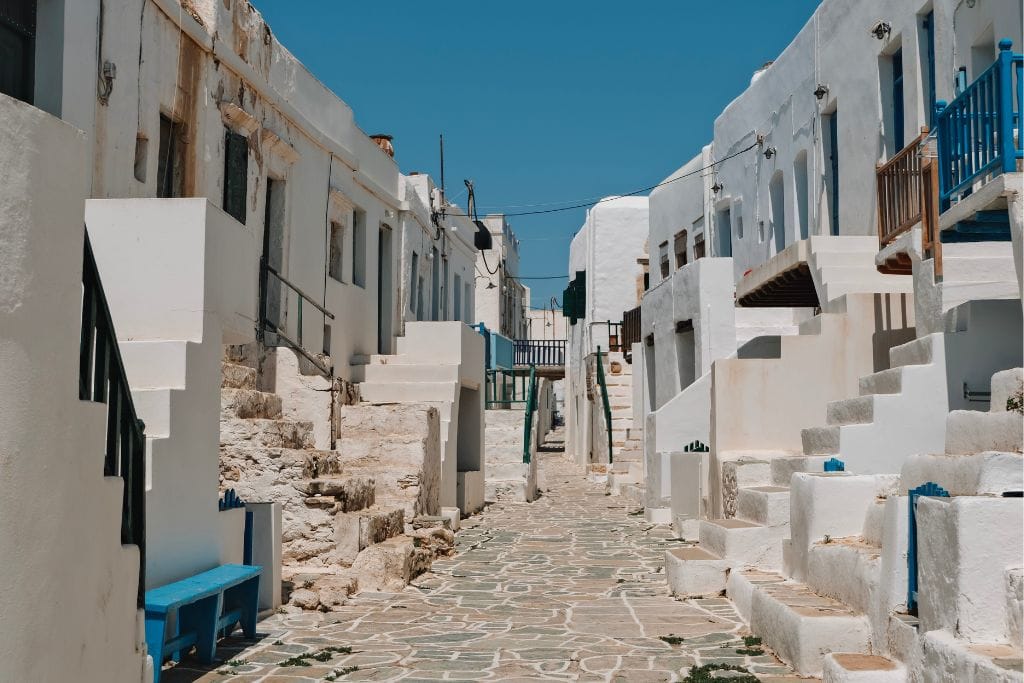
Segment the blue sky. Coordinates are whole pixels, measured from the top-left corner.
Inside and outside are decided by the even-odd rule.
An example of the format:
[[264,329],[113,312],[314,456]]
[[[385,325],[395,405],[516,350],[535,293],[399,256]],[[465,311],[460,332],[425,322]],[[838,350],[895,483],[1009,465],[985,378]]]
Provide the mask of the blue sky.
[[[525,205],[559,203],[627,192],[659,182],[692,157],[710,139],[714,117],[747,85],[754,70],[780,53],[813,12],[818,0],[535,1],[355,2],[347,0],[253,0],[277,36],[314,74],[353,108],[359,126],[368,133],[386,132],[395,136],[396,157],[403,172],[422,171],[439,178],[438,135],[444,133],[448,197],[464,206],[463,178],[474,179],[480,213]],[[509,219],[522,242],[521,276],[566,275],[570,239],[583,223],[584,208],[558,213]],[[567,279],[524,281],[533,289],[532,306],[544,308],[552,295],[560,298]]]

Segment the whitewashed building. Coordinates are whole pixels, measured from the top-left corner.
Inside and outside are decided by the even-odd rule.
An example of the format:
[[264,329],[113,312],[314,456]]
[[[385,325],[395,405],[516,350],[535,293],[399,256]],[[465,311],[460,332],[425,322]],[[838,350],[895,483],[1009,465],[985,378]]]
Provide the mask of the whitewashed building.
[[[642,339],[632,365],[644,375],[632,408],[645,414],[642,492],[612,483],[611,491],[637,495],[651,521],[669,523],[694,545],[666,555],[668,585],[678,596],[726,592],[763,642],[802,675],[824,675],[824,680],[1021,680],[1005,662],[1020,658],[1018,587],[1024,526],[1019,496],[1023,419],[1006,406],[1021,377],[1020,237],[1022,186],[1018,137],[1021,15],[1018,2],[895,3],[825,1],[781,55],[755,73],[749,86],[716,118],[710,144],[651,193],[649,226],[650,282],[642,301]],[[990,601],[984,618],[970,604]]]
[[[295,455],[299,481],[305,464],[345,459],[354,470],[359,450],[377,448],[362,431],[382,414],[401,414],[419,425],[417,448],[377,464],[378,499],[411,515],[473,513],[483,501],[483,341],[465,323],[475,320],[475,224],[454,207],[443,206],[428,177],[401,175],[389,136],[367,136],[356,124],[352,110],[291,55],[248,1],[128,0],[39,3],[28,0],[4,5],[0,23],[11,39],[0,82],[0,172],[7,178],[0,255],[5,265],[0,346],[11,350],[0,387],[4,453],[19,454],[24,476],[5,477],[2,498],[19,511],[0,530],[6,585],[22,587],[3,601],[1,678],[9,680],[152,680],[139,612],[142,591],[242,560],[246,510],[217,504],[226,487],[238,490],[267,526],[255,534],[265,569],[261,606],[280,604],[281,537],[311,536],[284,552],[284,558],[344,557],[342,569],[356,556],[331,545],[316,546],[318,531],[343,522],[303,508],[290,481],[280,490],[238,465],[262,448]],[[85,223],[109,313],[124,377],[96,351],[79,371],[79,335],[60,326],[80,327]],[[81,375],[79,398],[111,403],[86,371],[126,383],[118,405],[145,422],[145,440],[132,460],[103,463],[103,408],[74,397],[74,379]],[[94,443],[95,472],[39,479],[50,459],[81,443]],[[427,483],[419,500],[391,499],[385,470],[391,466],[417,472]],[[89,419],[62,421],[63,431],[23,431],[25,405],[42,414],[86,410]],[[400,523],[360,567],[388,552],[417,553]],[[439,377],[394,377],[382,368],[391,357],[397,366],[435,366]],[[22,372],[39,378],[55,373],[36,403],[26,403]],[[27,582],[50,596],[27,601]],[[46,625],[47,637],[31,637],[30,624]],[[40,605],[63,605],[62,614],[47,616]],[[117,543],[123,489],[126,521]],[[105,610],[94,609],[100,594],[108,596]],[[47,544],[26,544],[25,532]]]
[[526,319],[528,303],[528,290],[519,279],[520,273],[520,243],[510,225],[502,214],[485,216],[481,220],[492,236],[492,248],[479,250],[477,257],[475,283],[476,322],[484,324],[487,328],[512,340],[527,338],[528,325]]

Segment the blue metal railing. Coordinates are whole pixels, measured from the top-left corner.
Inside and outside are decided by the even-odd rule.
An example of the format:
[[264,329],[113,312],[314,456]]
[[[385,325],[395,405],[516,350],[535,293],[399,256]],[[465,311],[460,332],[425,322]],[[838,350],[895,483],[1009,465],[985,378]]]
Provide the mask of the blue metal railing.
[[514,365],[514,346],[512,340],[487,328],[483,322],[472,326],[485,338],[485,368],[489,370],[500,369],[512,369]]
[[917,536],[916,505],[918,498],[922,496],[949,497],[949,493],[935,482],[928,482],[908,491],[908,550],[907,554],[908,570],[907,608],[909,613],[917,614],[918,580],[918,549]]
[[1003,38],[999,44],[999,55],[993,64],[981,74],[948,105],[943,101],[936,102],[936,131],[939,167],[940,206],[943,211],[954,201],[970,191],[974,183],[986,175],[1013,172],[1023,153],[1019,137],[1020,118],[1024,103],[1021,74],[1024,56],[1011,52],[1012,40]]

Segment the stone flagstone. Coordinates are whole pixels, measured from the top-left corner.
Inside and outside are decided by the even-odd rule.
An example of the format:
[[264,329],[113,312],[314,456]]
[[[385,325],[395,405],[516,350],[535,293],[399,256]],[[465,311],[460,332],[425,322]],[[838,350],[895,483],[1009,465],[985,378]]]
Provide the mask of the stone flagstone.
[[433,568],[400,593],[362,593],[331,613],[277,614],[260,623],[258,643],[228,638],[217,651],[222,660],[214,669],[200,667],[192,657],[164,673],[163,681],[243,682],[352,681],[527,680],[586,681],[685,681],[691,666],[715,663],[742,665],[765,680],[789,680],[790,671],[761,647],[746,648],[742,639],[748,632],[728,600],[717,596],[681,601],[668,596],[663,573],[664,550],[684,545],[664,527],[653,527],[591,482],[562,453],[540,453],[544,495],[532,504],[497,503],[463,527],[457,536],[457,554],[434,562]]

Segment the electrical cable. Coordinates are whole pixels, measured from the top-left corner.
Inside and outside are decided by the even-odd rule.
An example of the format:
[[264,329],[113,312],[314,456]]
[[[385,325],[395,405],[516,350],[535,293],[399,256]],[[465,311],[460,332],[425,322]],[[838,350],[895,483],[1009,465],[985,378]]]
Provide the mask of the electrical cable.
[[696,169],[648,187],[638,189],[631,192],[609,197],[605,197],[596,201],[582,201],[572,205],[549,209],[530,211],[503,213],[504,217],[512,217],[547,214],[588,207],[592,205],[615,200],[624,197],[628,197],[643,194],[652,190],[700,173],[713,168],[718,165],[747,152],[758,146],[760,142],[754,142],[749,146],[712,163],[707,166]]

